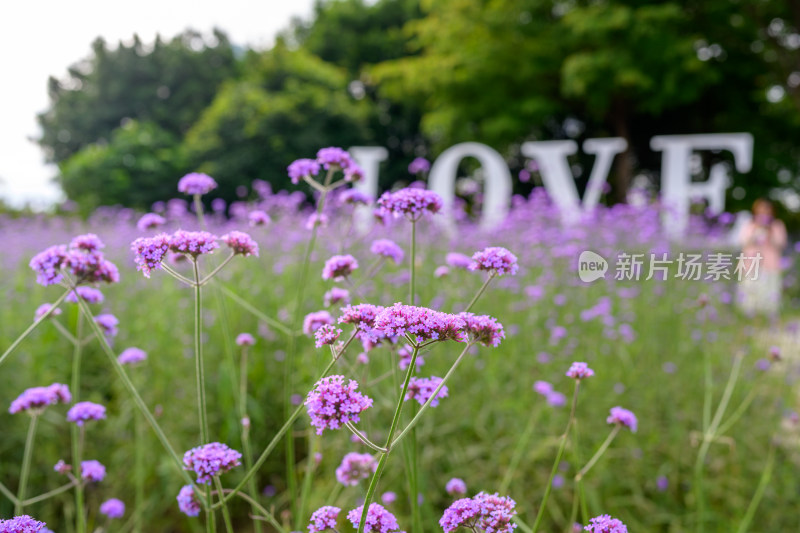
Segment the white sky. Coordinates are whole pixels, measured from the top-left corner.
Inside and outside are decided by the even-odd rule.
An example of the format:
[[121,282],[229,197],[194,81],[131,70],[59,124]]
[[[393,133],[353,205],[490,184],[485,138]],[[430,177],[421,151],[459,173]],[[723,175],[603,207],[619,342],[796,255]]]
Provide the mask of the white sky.
[[138,0],[134,2],[117,2],[106,0],[55,0],[21,1],[5,0],[0,3],[0,67],[4,76],[0,83],[0,196],[13,205],[31,204],[42,208],[62,198],[60,190],[52,181],[58,170],[53,166],[45,165],[42,150],[28,138],[39,136],[35,115],[47,107],[47,80],[50,75],[62,77],[69,65],[89,55],[91,42],[100,35],[112,46],[120,40],[129,40],[136,32],[145,43],[153,41],[157,33],[168,39],[189,27],[207,33],[214,27],[224,30],[235,44],[261,48],[269,48],[277,32],[285,28],[293,16],[309,17],[312,11],[313,0]]

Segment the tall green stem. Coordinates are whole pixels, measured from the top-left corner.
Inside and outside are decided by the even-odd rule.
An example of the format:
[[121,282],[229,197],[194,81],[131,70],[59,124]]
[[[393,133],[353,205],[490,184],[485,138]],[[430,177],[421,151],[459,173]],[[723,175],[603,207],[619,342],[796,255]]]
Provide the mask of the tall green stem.
[[144,439],[142,423],[139,413],[133,412],[134,424],[135,452],[134,464],[135,466],[135,504],[133,516],[133,531],[136,533],[141,533],[142,529],[142,520],[145,497],[144,487],[145,483],[144,450]]
[[[224,521],[227,533],[234,533],[230,515],[227,505],[223,503],[222,506],[223,521]],[[214,481],[220,500],[224,499],[224,492],[219,476],[213,476]]]
[[[404,457],[409,478],[410,498],[412,517],[412,529],[413,533],[422,533],[421,518],[418,497],[419,490],[418,481],[418,464],[416,440],[416,429],[411,432],[411,438],[410,442],[404,445],[405,451]],[[411,220],[411,227],[410,254],[410,272],[409,305],[415,305],[416,285],[416,220]],[[416,408],[413,408],[412,420],[416,412]],[[400,399],[400,401],[404,401],[405,391]],[[414,347],[415,355],[418,351],[418,347]]]
[[507,468],[499,489],[499,494],[506,494],[510,485],[514,474],[525,452],[528,448],[529,442],[535,428],[536,423],[542,412],[541,408],[531,412],[527,425],[518,442]]
[[17,501],[15,505],[15,514],[20,515],[22,514],[30,467],[33,449],[34,438],[39,417],[38,413],[33,413],[31,417],[27,434],[20,477],[20,481],[17,496]]
[[8,356],[33,332],[36,327],[46,320],[71,291],[71,289],[69,289],[64,293],[52,304],[51,308],[38,319],[36,320],[18,337],[12,343],[0,356],[0,366]]
[[594,455],[582,469],[575,476],[576,481],[580,481],[604,454],[621,429],[622,425],[615,425],[606,439]]
[[200,194],[193,194],[193,201],[198,221],[202,229],[204,230],[206,229],[206,225],[204,217],[204,210]]
[[488,276],[479,290],[473,298],[469,304],[463,311],[468,313],[478,300],[494,277],[495,277],[496,273],[494,270]]
[[[248,347],[243,345],[242,349],[240,362],[239,405],[239,413],[242,426],[242,440],[245,465],[246,469],[251,469],[253,460],[252,457],[252,451],[249,436],[250,423],[247,412],[248,368]],[[252,499],[257,500],[258,494],[255,479],[251,478],[248,482],[248,490]],[[255,533],[261,533],[263,529],[262,525],[258,520],[254,520]],[[253,506],[253,512],[257,511],[257,507]],[[247,419],[247,423],[245,425],[245,419]]]
[[207,416],[206,393],[205,388],[204,365],[201,337],[202,304],[201,287],[199,284],[200,276],[196,258],[192,258],[192,262],[195,282],[194,291],[195,300],[194,313],[194,340],[195,356],[197,397],[200,431],[202,444],[206,444],[210,442],[209,437],[209,430]]
[[415,293],[416,283],[415,285],[416,278],[415,274],[416,266],[416,247],[415,243],[416,237],[416,220],[412,220],[411,225],[410,259],[410,288],[409,305],[415,305]]
[[[74,344],[72,365],[71,388],[72,398],[75,403],[80,402],[80,378],[82,355],[82,343],[79,341]],[[83,484],[79,482],[75,488],[76,518],[76,529],[78,533],[82,533],[86,532],[85,515],[83,511],[84,489]],[[80,435],[81,429],[75,424],[71,424],[70,430],[73,461],[74,468],[79,469],[82,458],[81,441]],[[82,337],[83,321],[84,316],[78,313],[75,334],[75,338],[80,340]],[[92,316],[87,316],[87,320],[96,324]],[[76,475],[80,478],[80,473],[76,469]],[[78,300],[82,302],[82,298],[78,297]]]

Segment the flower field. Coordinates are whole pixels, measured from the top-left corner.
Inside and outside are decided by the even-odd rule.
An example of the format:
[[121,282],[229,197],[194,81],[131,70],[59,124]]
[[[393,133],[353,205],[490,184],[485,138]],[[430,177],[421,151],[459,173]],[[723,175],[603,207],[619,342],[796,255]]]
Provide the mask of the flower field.
[[[213,183],[196,174],[176,182],[176,198],[154,206],[151,215],[104,207],[85,221],[67,215],[1,219],[4,240],[0,348],[0,479],[0,531],[40,531],[42,526],[11,525],[12,516],[30,515],[53,531],[280,531],[494,531],[695,532],[795,531],[798,490],[797,327],[790,320],[775,324],[742,316],[735,307],[735,281],[616,280],[613,272],[591,285],[578,280],[577,256],[586,249],[607,257],[619,252],[676,252],[682,248],[666,239],[656,205],[600,208],[573,225],[563,225],[544,193],[537,189],[528,197],[515,197],[509,217],[494,229],[482,229],[472,218],[480,200],[477,194],[458,206],[456,232],[440,223],[441,199],[417,184],[370,200],[351,188],[360,171],[343,153],[323,148],[315,160],[301,160],[288,167],[298,189],[314,192],[310,203],[302,192],[274,192],[259,181],[234,205],[214,202]],[[683,246],[709,251],[722,246],[720,222],[697,218]]]

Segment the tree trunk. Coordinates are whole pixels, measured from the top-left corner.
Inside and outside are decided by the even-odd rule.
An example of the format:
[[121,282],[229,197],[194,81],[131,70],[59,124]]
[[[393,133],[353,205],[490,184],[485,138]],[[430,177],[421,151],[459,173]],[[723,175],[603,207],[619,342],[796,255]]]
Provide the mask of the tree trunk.
[[633,178],[635,161],[630,133],[627,121],[627,105],[621,100],[616,100],[612,106],[611,123],[615,136],[625,139],[627,143],[627,147],[625,151],[616,158],[615,171],[613,177],[613,198],[615,203],[626,203],[627,199],[627,193]]

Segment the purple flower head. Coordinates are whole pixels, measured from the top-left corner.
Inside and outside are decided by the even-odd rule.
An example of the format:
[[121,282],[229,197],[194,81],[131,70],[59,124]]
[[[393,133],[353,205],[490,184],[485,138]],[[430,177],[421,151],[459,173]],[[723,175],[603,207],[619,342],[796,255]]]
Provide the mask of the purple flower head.
[[584,527],[584,530],[593,533],[627,533],[627,528],[621,521],[606,514],[607,515],[601,515],[590,520],[590,524]]
[[322,213],[320,214],[316,213],[312,213],[308,218],[305,224],[305,228],[308,230],[311,230],[316,227],[327,227],[329,222],[327,214]]
[[516,524],[511,521],[516,514],[515,503],[511,498],[501,497],[497,494],[491,495],[482,492],[472,498],[464,498],[456,501],[445,511],[439,522],[445,533],[453,531],[460,527],[476,528],[489,533],[510,533],[516,528]]
[[472,263],[472,259],[468,256],[460,253],[451,252],[446,255],[445,262],[450,266],[454,268],[468,269]]
[[435,192],[423,189],[413,188],[406,188],[393,192],[386,192],[377,200],[378,208],[377,213],[381,216],[392,214],[396,217],[403,215],[412,220],[417,220],[426,212],[436,214],[443,208],[443,202],[440,196]]
[[66,474],[66,473],[71,471],[72,470],[72,466],[68,464],[66,464],[63,460],[59,460],[54,466],[54,471],[60,474]]
[[782,360],[781,351],[779,347],[777,346],[771,346],[769,349],[769,353],[771,361],[777,361],[775,362]]
[[637,417],[630,411],[618,406],[610,408],[610,414],[607,419],[607,423],[612,424],[617,424],[623,427],[628,427],[634,434],[637,430]]
[[[368,509],[363,531],[366,533],[372,532],[377,533],[401,533],[395,516],[379,504],[372,502]],[[363,505],[350,511],[347,516],[354,528],[358,528],[364,510]]]
[[339,197],[339,203],[351,205],[370,205],[374,200],[374,198],[361,191],[352,188],[345,190]]
[[61,272],[61,267],[65,265],[67,260],[67,247],[63,245],[56,245],[48,248],[33,257],[29,264],[30,268],[34,270],[37,274],[37,283],[46,286],[59,283],[63,280],[63,276]]
[[430,170],[431,166],[430,162],[426,159],[421,157],[417,157],[409,164],[408,169],[409,174],[415,175],[421,173],[426,173]]
[[459,316],[436,311],[427,308],[405,305],[397,303],[384,309],[375,318],[375,328],[389,337],[397,337],[409,334],[414,335],[421,340],[438,340],[442,341],[451,339],[464,343],[467,339],[465,331],[466,322]]
[[320,172],[320,166],[317,161],[310,159],[298,159],[293,162],[287,167],[287,171],[292,183],[297,185],[301,180],[315,176]]
[[73,238],[69,245],[70,250],[78,250],[91,253],[96,252],[105,247],[104,243],[100,239],[97,235],[90,233],[88,234],[80,235]]
[[102,303],[104,299],[103,293],[97,289],[85,286],[79,286],[66,297],[65,301],[72,303],[78,303],[78,297],[90,304],[95,304]]
[[119,321],[113,314],[104,313],[94,317],[95,321],[100,327],[104,332],[107,337],[115,337],[118,333],[118,327]]
[[251,346],[255,344],[255,339],[251,334],[247,333],[240,333],[236,338],[235,343],[239,346]]
[[246,257],[252,255],[258,257],[259,253],[259,248],[257,243],[246,233],[238,231],[232,231],[224,235],[220,239],[236,254],[240,254]]
[[381,495],[381,500],[383,503],[388,505],[393,503],[397,500],[397,496],[395,492],[389,491],[387,491]]
[[557,391],[553,391],[546,395],[546,400],[548,404],[552,407],[562,407],[566,405],[567,399],[565,395]]
[[594,371],[584,362],[573,362],[570,367],[568,371],[566,372],[566,376],[575,379],[579,380],[594,376]]
[[0,533],[36,533],[41,532],[45,529],[46,523],[38,521],[27,515],[21,515],[10,519],[0,519]]
[[341,508],[330,506],[323,506],[318,509],[312,514],[308,528],[309,533],[316,533],[328,530],[335,530],[339,513],[341,512]]
[[328,311],[324,310],[310,313],[304,317],[303,324],[303,334],[310,335],[317,331],[320,327],[326,324],[333,324],[333,319]]
[[[398,366],[401,370],[405,370],[411,364],[411,360],[413,356],[413,349],[410,345],[406,344],[398,350],[399,359]],[[418,353],[416,360],[415,365],[418,369],[426,363],[422,355]]]
[[77,403],[70,408],[67,414],[67,421],[77,423],[75,424],[82,427],[86,421],[106,419],[106,408],[102,405],[87,401]]
[[546,396],[553,392],[553,387],[550,383],[545,381],[537,380],[533,386],[534,391],[541,395]]
[[517,257],[505,248],[499,247],[488,247],[481,251],[475,253],[472,257],[472,262],[468,268],[473,271],[480,270],[494,272],[498,275],[510,274],[515,275],[518,270]]
[[152,271],[161,268],[161,264],[170,247],[170,236],[163,233],[151,238],[137,238],[131,245],[131,249],[135,255],[134,260],[137,265],[137,270],[141,270],[145,277],[149,278]]
[[331,324],[324,324],[314,332],[315,340],[316,338],[315,345],[318,349],[326,345],[332,345],[340,337],[342,330],[337,328]]
[[118,363],[125,365],[135,364],[143,361],[147,359],[147,353],[139,348],[135,347],[129,347],[122,351],[118,357]]
[[[424,405],[432,396],[437,388],[441,383],[442,379],[432,375],[430,378],[421,378],[411,377],[405,397],[405,401],[412,400],[417,400],[420,405]],[[447,397],[449,392],[447,386],[445,384],[430,404],[431,407],[437,407],[439,403],[439,399]]]
[[462,495],[466,494],[467,490],[466,483],[462,479],[458,478],[452,478],[445,484],[445,489],[448,494],[452,496],[458,495]]
[[311,420],[311,424],[317,428],[316,433],[321,435],[324,429],[336,430],[347,422],[360,422],[359,414],[371,406],[373,402],[370,398],[356,391],[358,384],[351,379],[346,385],[344,376],[334,375],[320,379],[309,393],[305,401],[306,407]]
[[11,403],[9,410],[9,414],[14,414],[24,411],[33,411],[37,413],[42,411],[46,406],[62,403],[69,403],[72,399],[70,392],[67,386],[59,383],[55,383],[46,387],[36,387],[27,389]]
[[[37,308],[35,312],[35,320],[38,320],[45,316],[52,307],[52,304],[48,303],[44,303]],[[58,315],[62,314],[61,309],[56,308],[48,315],[48,319]]]
[[194,517],[199,515],[202,509],[201,505],[191,485],[185,485],[180,490],[177,499],[179,506],[179,510],[188,516]]
[[197,475],[197,483],[210,484],[212,477],[228,471],[235,467],[240,465],[241,453],[228,447],[227,445],[216,442],[193,448],[185,453],[183,460],[185,470],[194,471]]
[[101,514],[103,514],[112,519],[123,518],[125,511],[125,504],[121,500],[114,498],[107,500],[101,504],[99,510]]
[[316,161],[323,166],[323,168],[327,170],[332,167],[346,171],[353,162],[348,152],[338,147],[326,147],[328,148],[323,148],[318,151]]
[[154,229],[164,225],[166,221],[163,217],[155,213],[147,213],[140,218],[137,223],[137,228],[141,231],[146,231]]
[[216,181],[211,177],[202,173],[189,173],[181,178],[178,183],[178,191],[190,195],[203,195],[218,187]]
[[358,164],[353,161],[351,161],[347,168],[344,169],[344,177],[345,181],[353,183],[357,182],[363,179],[364,175],[364,171]]
[[335,281],[340,281],[344,279],[354,272],[359,266],[357,261],[353,256],[348,254],[349,255],[334,255],[325,262],[322,273],[322,279],[325,280],[333,279]]
[[439,266],[435,269],[433,274],[436,279],[441,278],[446,276],[449,275],[450,271],[448,266],[441,265],[443,266]]
[[337,287],[334,287],[328,291],[324,295],[324,306],[329,307],[333,305],[342,304],[348,304],[350,301],[350,295],[348,290]]
[[669,481],[667,477],[665,476],[659,476],[656,481],[657,489],[661,492],[663,492],[667,490],[669,486]]
[[86,481],[91,482],[99,482],[103,480],[106,474],[106,467],[96,460],[87,460],[81,462],[81,478]]
[[472,339],[486,346],[490,346],[497,347],[505,336],[504,327],[494,318],[487,315],[475,315],[472,313],[463,312],[458,315],[466,324],[466,329]]
[[377,469],[377,462],[371,454],[367,453],[362,453],[352,452],[345,455],[341,463],[336,470],[336,478],[338,482],[346,486],[356,486],[361,480],[369,478]]
[[263,226],[269,224],[271,220],[270,216],[266,212],[259,210],[254,210],[248,214],[249,225],[252,227],[259,226]]
[[196,258],[198,255],[211,253],[219,247],[216,236],[206,231],[199,231],[195,232],[191,231],[178,230],[170,236],[169,241],[170,250],[177,253],[181,253],[191,255]]
[[348,305],[340,309],[343,315],[338,318],[338,323],[343,324],[350,324],[354,325],[360,330],[366,333],[370,333],[375,327],[375,320],[378,314],[386,308],[370,304],[358,304],[356,305]]
[[371,253],[380,256],[391,259],[397,264],[402,262],[404,255],[403,251],[394,241],[387,239],[378,239],[373,242],[370,249]]

